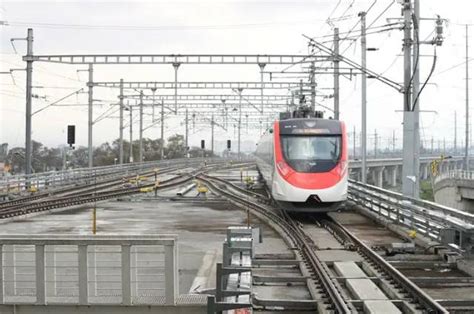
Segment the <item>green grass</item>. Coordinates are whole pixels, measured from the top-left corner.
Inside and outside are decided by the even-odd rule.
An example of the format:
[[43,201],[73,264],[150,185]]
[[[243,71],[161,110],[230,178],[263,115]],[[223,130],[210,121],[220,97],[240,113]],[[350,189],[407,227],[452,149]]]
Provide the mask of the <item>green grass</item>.
[[422,180],[424,181],[420,181],[420,198],[424,200],[430,201],[434,201],[433,189],[432,188],[431,181],[429,180]]

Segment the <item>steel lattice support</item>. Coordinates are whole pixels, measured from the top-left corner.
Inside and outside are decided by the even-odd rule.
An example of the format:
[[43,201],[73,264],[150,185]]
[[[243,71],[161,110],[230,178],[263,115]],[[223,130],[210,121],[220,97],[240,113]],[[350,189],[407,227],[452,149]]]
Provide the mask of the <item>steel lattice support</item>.
[[331,61],[333,57],[318,55],[252,55],[254,54],[244,55],[212,54],[196,55],[198,54],[180,55],[150,54],[139,55],[133,54],[99,54],[97,55],[37,55],[33,57],[33,61],[70,64],[167,64],[173,64],[177,63],[182,64],[249,64],[284,65],[288,65],[309,63],[313,61],[317,61],[322,62]]

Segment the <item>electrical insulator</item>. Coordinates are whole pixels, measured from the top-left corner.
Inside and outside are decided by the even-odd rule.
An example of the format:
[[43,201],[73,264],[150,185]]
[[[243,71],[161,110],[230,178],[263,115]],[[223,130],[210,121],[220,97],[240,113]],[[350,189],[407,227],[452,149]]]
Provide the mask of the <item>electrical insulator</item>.
[[434,42],[437,46],[441,46],[443,42],[444,38],[443,37],[443,21],[438,14],[436,22],[436,37],[434,41]]

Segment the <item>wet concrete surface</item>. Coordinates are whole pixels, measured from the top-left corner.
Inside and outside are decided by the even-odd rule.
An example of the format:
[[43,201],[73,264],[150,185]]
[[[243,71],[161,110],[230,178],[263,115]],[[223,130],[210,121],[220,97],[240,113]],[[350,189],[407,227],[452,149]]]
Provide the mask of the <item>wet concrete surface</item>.
[[[262,231],[263,243],[257,245],[256,254],[270,255],[295,256],[285,243],[274,231],[256,217],[238,209],[233,205],[208,192],[205,197],[195,198],[197,191],[193,189],[186,196],[186,202],[180,202],[178,196],[175,201],[169,200],[170,197],[176,197],[176,193],[181,187],[159,191],[157,199],[153,193],[138,194],[118,201],[109,201],[96,203],[97,213],[97,234],[178,234],[178,254],[180,286],[180,294],[215,288],[215,263],[222,261],[222,244],[226,235],[227,227],[247,225],[247,219],[250,218],[250,224],[255,227],[260,227]],[[84,235],[92,233],[92,210],[94,204],[86,205],[16,218],[0,225],[0,234],[77,234]],[[267,298],[306,299],[310,296],[306,287],[299,286],[288,290],[284,287],[258,287],[255,292]],[[218,201],[218,203],[205,203],[205,199]]]
[[[246,214],[230,205],[226,206],[210,206],[194,205],[190,203],[182,204],[178,202],[164,201],[155,202],[151,201],[141,202],[137,201],[127,202],[110,201],[97,203],[97,234],[177,234],[179,246],[180,292],[187,293],[200,267],[205,253],[211,250],[221,251],[227,227],[246,224]],[[91,234],[93,204],[85,206],[31,216],[20,217],[0,225],[0,234]]]

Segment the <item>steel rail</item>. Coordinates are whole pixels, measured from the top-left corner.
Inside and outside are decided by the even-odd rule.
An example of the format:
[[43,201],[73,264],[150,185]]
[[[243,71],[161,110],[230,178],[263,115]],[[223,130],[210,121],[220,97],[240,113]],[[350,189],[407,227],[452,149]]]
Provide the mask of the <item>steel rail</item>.
[[228,199],[239,204],[244,208],[249,208],[269,219],[281,228],[281,232],[287,233],[280,235],[289,239],[299,250],[306,261],[318,276],[314,279],[321,283],[325,291],[329,297],[330,301],[337,313],[352,313],[349,308],[324,268],[321,262],[307,242],[303,231],[290,219],[284,219],[287,217],[282,217],[265,207],[247,200],[219,187],[215,182],[219,182],[228,186],[241,193],[249,194],[247,191],[226,180],[202,174],[196,177],[207,184],[211,190],[214,190]]
[[[59,208],[63,208],[78,205],[94,202],[105,200],[122,196],[140,193],[140,189],[154,186],[155,183],[129,189],[119,189],[102,192],[92,193],[81,195],[74,197],[67,197],[35,203],[12,209],[8,208],[0,210],[0,219],[7,218],[54,209]],[[163,184],[157,187],[157,189],[163,189],[175,186],[186,182],[192,179],[192,176],[184,175],[180,175],[163,181]],[[177,180],[183,177],[185,179]]]
[[[90,192],[96,192],[122,184],[124,179],[129,180],[137,177],[135,175],[131,175],[127,177],[121,176],[95,183],[91,183],[79,186],[75,186],[69,187],[63,189],[46,192],[39,195],[35,195],[3,203],[0,204],[0,210],[7,208],[10,209],[17,208],[21,206],[26,206],[23,204],[33,202],[44,198],[48,198],[52,196],[66,196],[70,194],[74,194],[74,196],[77,196],[89,193]],[[136,175],[143,177],[152,177],[155,173],[158,175],[162,175],[179,169],[174,167],[170,167],[157,172],[153,171],[149,171],[142,173]]]
[[[61,208],[100,201],[122,196],[140,193],[142,188],[154,187],[156,183],[151,183],[149,184],[145,184],[139,187],[118,189],[99,192],[93,192],[72,196],[74,197],[68,196],[40,202],[31,203],[27,205],[13,208],[8,208],[0,209],[0,219],[5,218],[9,218],[30,213],[39,212],[57,208]],[[188,173],[178,175],[172,178],[162,181],[157,190],[173,187],[187,182],[202,172],[224,168],[222,169],[240,167],[249,163],[239,163],[226,167],[221,167],[226,161],[212,163],[211,164],[207,164]]]
[[337,221],[331,221],[335,225],[354,243],[361,254],[366,255],[369,259],[375,263],[394,280],[406,290],[419,303],[426,307],[429,313],[449,313],[446,309],[433,299],[429,295],[416,285],[393,266],[365,244],[346,228]]

